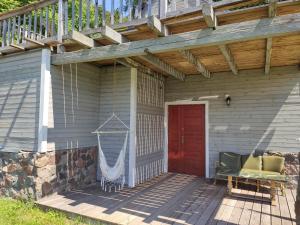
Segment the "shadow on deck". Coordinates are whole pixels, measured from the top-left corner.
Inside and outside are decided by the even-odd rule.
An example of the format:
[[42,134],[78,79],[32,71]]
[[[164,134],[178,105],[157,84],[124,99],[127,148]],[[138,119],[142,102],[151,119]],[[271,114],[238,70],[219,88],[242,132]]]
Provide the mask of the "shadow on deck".
[[269,202],[263,200],[269,197],[267,193],[257,193],[251,190],[242,189],[241,194],[252,195],[256,200],[249,200],[226,195],[226,189],[224,185],[213,185],[203,179],[194,176],[179,174],[170,174],[170,173],[151,180],[132,189],[125,189],[119,192],[113,193],[102,192],[99,186],[96,185],[82,190],[75,190],[41,199],[38,203],[43,207],[57,209],[75,215],[79,215],[93,220],[116,224],[261,224],[265,225],[270,224],[295,224],[294,204],[296,196],[296,191],[288,189],[285,197],[278,193],[277,197],[278,202],[278,206],[271,206]]

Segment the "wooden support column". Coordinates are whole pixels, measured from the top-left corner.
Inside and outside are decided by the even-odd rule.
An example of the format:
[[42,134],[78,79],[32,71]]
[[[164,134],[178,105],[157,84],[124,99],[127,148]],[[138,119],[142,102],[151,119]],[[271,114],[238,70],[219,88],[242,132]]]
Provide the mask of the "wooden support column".
[[[265,63],[265,73],[267,76],[270,72],[271,63],[272,47],[272,38],[267,38],[266,41],[266,46]],[[272,18],[276,16],[277,7],[277,4],[278,0],[269,0],[268,15],[271,19]]]
[[272,38],[267,38],[266,45],[266,51],[265,66],[265,74],[268,75],[270,71],[271,63],[272,46]]
[[234,60],[234,58],[230,50],[227,45],[219,45],[219,48],[225,58],[231,69],[234,75],[237,75],[238,74],[238,70],[236,64]]
[[192,64],[196,66],[198,71],[205,77],[208,78],[210,78],[210,73],[200,61],[188,50],[184,50],[180,51],[180,54]]
[[37,148],[38,152],[46,152],[47,150],[47,144],[48,124],[48,119],[49,101],[50,95],[49,97],[51,81],[50,67],[51,51],[48,49],[43,49],[42,52],[41,70],[40,91],[39,115],[38,139],[38,146]]

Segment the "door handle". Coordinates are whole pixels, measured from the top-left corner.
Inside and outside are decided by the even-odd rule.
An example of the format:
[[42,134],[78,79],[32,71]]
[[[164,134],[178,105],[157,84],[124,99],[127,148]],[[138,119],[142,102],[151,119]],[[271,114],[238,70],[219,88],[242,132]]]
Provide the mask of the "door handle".
[[184,144],[184,136],[181,136],[181,143]]

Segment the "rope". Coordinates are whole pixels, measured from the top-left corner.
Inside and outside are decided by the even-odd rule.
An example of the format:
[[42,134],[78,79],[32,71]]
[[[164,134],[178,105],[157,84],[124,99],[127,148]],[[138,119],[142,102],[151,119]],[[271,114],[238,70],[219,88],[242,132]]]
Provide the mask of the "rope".
[[115,91],[116,87],[116,60],[114,61],[113,76],[113,115],[115,114],[116,106],[115,107],[116,101],[116,89]]

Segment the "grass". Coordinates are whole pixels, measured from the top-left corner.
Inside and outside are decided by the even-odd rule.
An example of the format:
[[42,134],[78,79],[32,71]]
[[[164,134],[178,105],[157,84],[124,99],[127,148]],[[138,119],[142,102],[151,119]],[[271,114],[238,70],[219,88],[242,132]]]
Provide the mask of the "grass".
[[79,217],[74,219],[70,219],[62,213],[54,211],[50,211],[46,212],[42,210],[35,206],[33,202],[26,202],[4,198],[0,198],[0,224],[3,225],[85,225],[89,223],[84,222],[82,218]]

